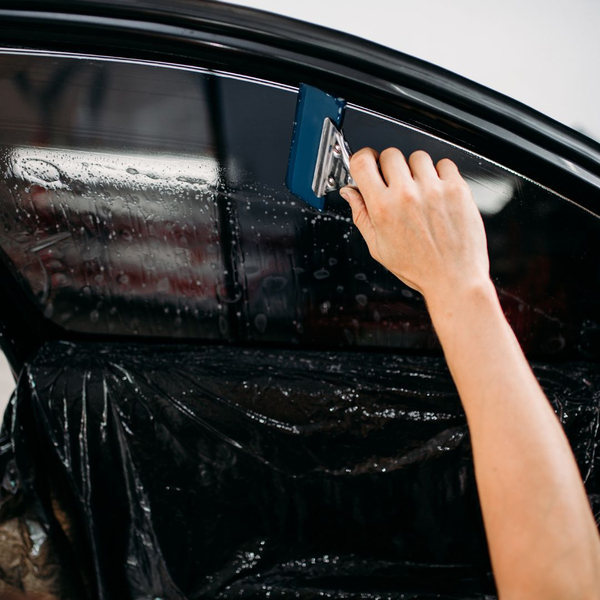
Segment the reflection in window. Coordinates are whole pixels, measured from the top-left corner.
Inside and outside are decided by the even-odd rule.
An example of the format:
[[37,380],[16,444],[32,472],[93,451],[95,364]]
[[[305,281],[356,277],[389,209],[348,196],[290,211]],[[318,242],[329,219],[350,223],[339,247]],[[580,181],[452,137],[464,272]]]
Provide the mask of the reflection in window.
[[[3,225],[0,242],[5,260],[47,318],[65,328],[88,333],[309,344],[379,346],[403,349],[439,349],[423,299],[374,262],[351,222],[346,203],[332,196],[325,213],[317,213],[289,194],[283,185],[296,100],[293,89],[197,70],[116,61],[8,54],[0,57],[0,93],[6,102],[0,117],[0,209]],[[407,154],[422,147],[436,159],[448,156],[456,162],[471,185],[488,232],[492,272],[507,315],[526,351],[537,354],[600,356],[599,279],[600,221],[574,204],[509,171],[415,129],[355,106],[347,110],[344,128],[352,148],[398,146]]]
[[147,335],[176,335],[182,328],[190,335],[218,337],[219,294],[223,294],[223,271],[215,206],[211,199],[218,177],[216,161],[210,157],[191,159],[99,153],[33,148],[16,148],[5,152],[7,171],[17,180],[27,181],[26,196],[19,198],[13,218],[21,224],[15,234],[5,233],[3,247],[43,308],[45,316],[67,328],[83,331],[138,333],[140,328]]

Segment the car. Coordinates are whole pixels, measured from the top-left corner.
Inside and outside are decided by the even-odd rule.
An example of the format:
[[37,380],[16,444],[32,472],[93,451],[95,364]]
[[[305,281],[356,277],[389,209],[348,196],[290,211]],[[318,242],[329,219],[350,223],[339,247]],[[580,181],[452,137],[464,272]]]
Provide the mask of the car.
[[10,547],[0,555],[0,581],[5,588],[46,594],[52,598],[494,598],[495,590],[476,489],[467,424],[423,298],[373,260],[337,192],[329,194],[323,211],[315,211],[284,188],[298,87],[302,81],[348,101],[343,127],[351,148],[398,146],[406,156],[417,149],[454,160],[470,185],[486,226],[492,275],[505,313],[571,440],[595,514],[600,514],[598,395],[600,388],[600,144],[510,99],[429,64],[342,33],[266,13],[204,0],[43,1],[0,2],[0,255],[1,346],[19,380],[3,423],[0,530]]

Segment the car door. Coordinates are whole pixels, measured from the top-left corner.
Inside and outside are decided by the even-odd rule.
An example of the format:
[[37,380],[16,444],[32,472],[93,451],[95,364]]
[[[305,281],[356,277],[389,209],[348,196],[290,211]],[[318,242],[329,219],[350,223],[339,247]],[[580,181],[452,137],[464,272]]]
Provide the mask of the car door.
[[343,129],[352,148],[397,146],[407,155],[417,149],[454,160],[469,183],[487,229],[492,275],[506,314],[569,435],[595,511],[598,497],[597,433],[600,346],[599,145],[517,103],[432,66],[342,34],[258,12],[207,2],[85,2],[1,5],[3,46],[0,52],[0,169],[2,348],[21,379],[4,422],[5,472],[14,474],[5,504],[17,520],[4,523],[25,561],[8,556],[5,584],[64,597],[315,597],[490,597],[494,592],[474,479],[467,426],[423,299],[372,260],[340,197],[330,193],[324,211],[316,212],[286,191],[284,184],[298,86],[303,80],[348,100]]

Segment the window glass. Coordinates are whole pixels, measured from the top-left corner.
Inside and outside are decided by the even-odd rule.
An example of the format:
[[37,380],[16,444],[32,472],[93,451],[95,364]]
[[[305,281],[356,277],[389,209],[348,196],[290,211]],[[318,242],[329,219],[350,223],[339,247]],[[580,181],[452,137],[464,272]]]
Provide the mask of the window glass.
[[[22,53],[0,55],[0,216],[0,246],[4,259],[46,317],[66,329],[85,333],[421,349],[439,348],[422,298],[371,259],[342,199],[332,196],[324,213],[317,213],[289,194],[284,185],[297,91],[272,84],[196,69],[124,61]],[[470,183],[488,232],[492,274],[505,310],[522,344],[529,353],[598,356],[600,285],[600,222],[597,217],[550,191],[483,158],[361,107],[349,106],[343,127],[352,148],[397,146],[407,153],[423,148],[436,158],[452,157]]]

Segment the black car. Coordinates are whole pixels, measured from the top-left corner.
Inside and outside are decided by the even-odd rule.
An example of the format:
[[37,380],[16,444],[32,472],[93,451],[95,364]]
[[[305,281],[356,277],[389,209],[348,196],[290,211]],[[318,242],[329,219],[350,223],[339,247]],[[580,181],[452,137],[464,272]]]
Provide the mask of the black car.
[[35,592],[46,598],[154,599],[213,598],[496,598],[476,489],[467,424],[422,297],[374,262],[337,193],[329,194],[324,212],[314,210],[289,193],[284,185],[299,83],[306,82],[348,101],[343,128],[351,148],[398,146],[407,155],[417,149],[454,160],[471,186],[487,230],[492,275],[505,312],[570,438],[595,514],[600,516],[600,144],[510,99],[426,63],[348,35],[266,13],[204,0],[47,1],[0,2],[0,342],[19,381],[4,420],[0,450],[3,477],[0,495],[0,590]]

